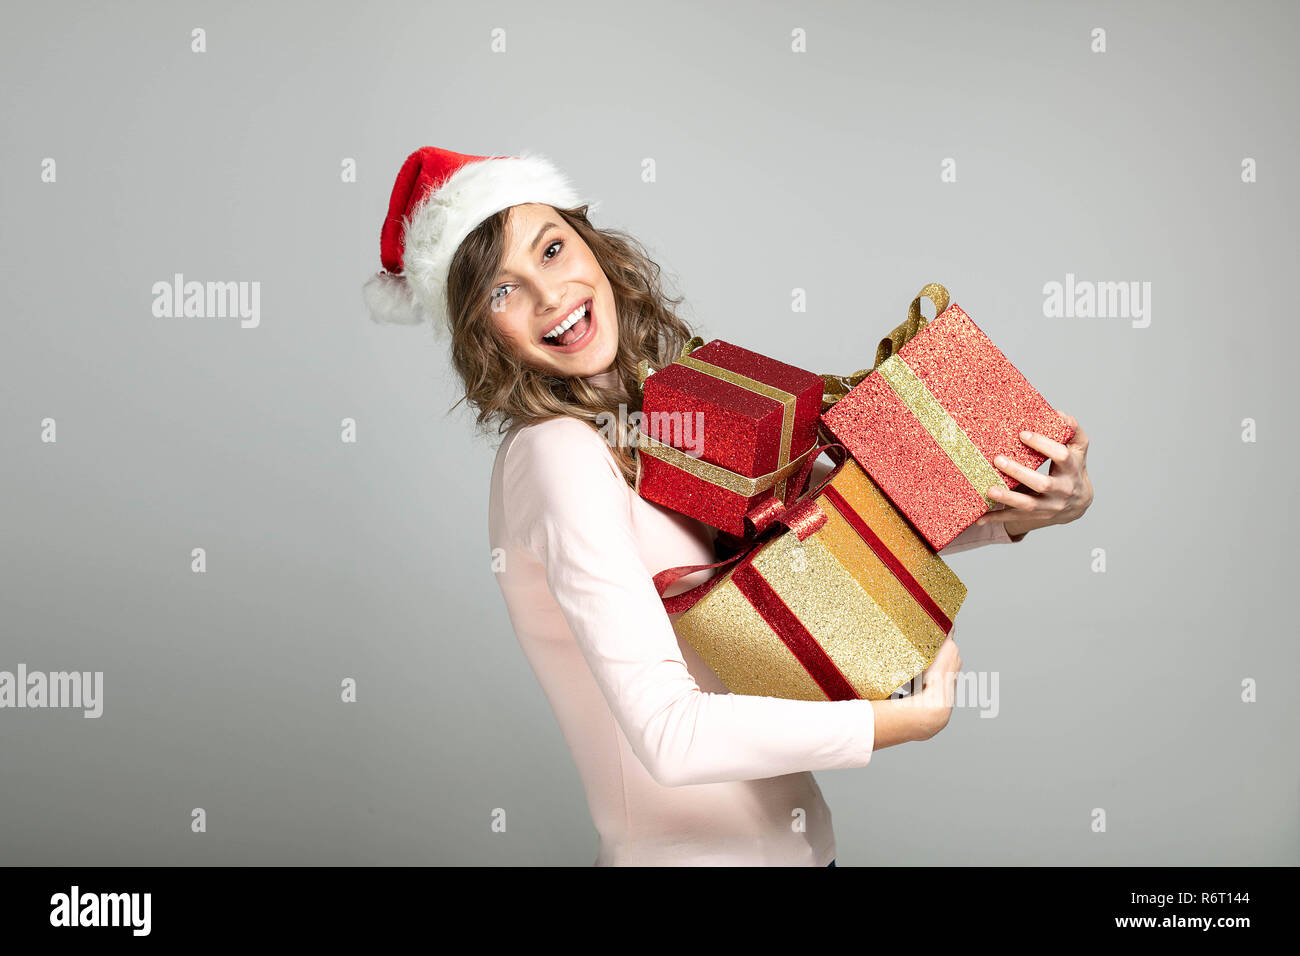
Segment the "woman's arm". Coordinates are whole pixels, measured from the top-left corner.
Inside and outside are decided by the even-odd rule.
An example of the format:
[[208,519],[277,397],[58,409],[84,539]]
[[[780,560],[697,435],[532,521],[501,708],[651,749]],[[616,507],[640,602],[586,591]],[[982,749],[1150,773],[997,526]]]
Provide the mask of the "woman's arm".
[[1018,538],[1011,538],[1004,523],[973,524],[962,532],[937,553],[942,557],[974,548],[992,544],[1011,543],[1022,539],[1023,535]]
[[942,715],[918,702],[894,701],[810,701],[703,692],[687,668],[672,626],[641,557],[631,518],[629,490],[601,436],[580,420],[564,417],[521,429],[508,451],[503,473],[507,531],[543,564],[550,589],[613,714],[639,759],[658,783],[673,786],[770,777],[803,771],[866,766],[876,745],[876,714],[883,714],[881,746],[929,735]]

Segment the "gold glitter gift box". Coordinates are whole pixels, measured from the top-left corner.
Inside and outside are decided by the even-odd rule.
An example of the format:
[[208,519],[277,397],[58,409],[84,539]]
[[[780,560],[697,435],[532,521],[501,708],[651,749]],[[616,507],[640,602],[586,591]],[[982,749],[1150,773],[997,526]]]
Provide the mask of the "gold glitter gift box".
[[856,463],[846,457],[821,485],[790,511],[788,529],[752,548],[736,565],[708,585],[673,625],[733,693],[809,700],[884,699],[927,667],[932,661],[966,595],[966,586],[916,532]]

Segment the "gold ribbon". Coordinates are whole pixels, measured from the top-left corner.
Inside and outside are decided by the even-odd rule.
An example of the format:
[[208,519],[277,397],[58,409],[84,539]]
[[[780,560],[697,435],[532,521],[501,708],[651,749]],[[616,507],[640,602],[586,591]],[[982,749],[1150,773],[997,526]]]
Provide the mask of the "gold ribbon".
[[823,398],[823,412],[872,372],[879,373],[959,470],[991,511],[997,503],[987,495],[987,489],[994,485],[1007,491],[1007,486],[1000,472],[991,466],[981,451],[897,352],[925,327],[927,322],[920,310],[920,298],[929,298],[936,307],[936,318],[949,306],[949,294],[943,286],[933,282],[924,287],[910,305],[907,319],[879,343],[874,368],[860,370],[849,376],[823,376],[827,384],[827,393]]
[[[741,475],[723,467],[691,456],[642,432],[638,436],[641,451],[708,483],[746,497],[751,497],[775,485],[775,498],[785,499],[787,478],[800,467],[812,447],[794,459],[790,459],[797,396],[763,382],[693,357],[690,353],[705,342],[696,335],[683,346],[681,353],[671,364],[680,364],[702,373],[780,402],[783,406],[782,436],[777,468],[763,476],[752,477]],[[638,362],[638,380],[641,387],[651,372],[647,360]],[[639,455],[635,487],[639,491],[641,472],[641,458]]]
[[[705,344],[705,340],[699,336],[693,336],[683,345],[677,358],[685,358],[695,349]],[[641,359],[638,363],[638,387],[643,389],[645,379],[656,370],[652,368],[647,359]]]
[[999,472],[990,465],[980,450],[928,388],[899,355],[895,354],[884,361],[877,370],[921,424],[962,473],[975,491],[982,497],[988,510],[994,509],[996,502],[988,496],[987,491],[991,486],[1007,487]]
[[[640,449],[645,453],[720,488],[748,498],[768,489],[778,482],[782,483],[804,463],[814,446],[775,470],[764,475],[755,477],[743,476],[726,468],[691,456],[673,446],[660,442],[642,432],[639,437]],[[783,497],[782,491],[778,491],[777,498]],[[640,472],[638,468],[638,492]]]
[[859,370],[847,376],[828,374],[822,376],[825,384],[822,406],[823,413],[899,350],[927,325],[927,320],[921,312],[920,304],[922,298],[929,298],[934,305],[936,318],[948,307],[950,300],[948,290],[937,282],[926,285],[914,299],[909,307],[907,320],[898,326],[879,342],[873,367]]

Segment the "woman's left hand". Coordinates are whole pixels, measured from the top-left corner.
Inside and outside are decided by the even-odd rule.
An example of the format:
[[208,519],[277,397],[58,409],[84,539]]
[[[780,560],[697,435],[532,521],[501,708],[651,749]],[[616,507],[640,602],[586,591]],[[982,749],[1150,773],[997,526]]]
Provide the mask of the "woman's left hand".
[[1011,491],[996,487],[990,489],[989,496],[1006,507],[988,513],[977,521],[976,526],[998,521],[1004,522],[1009,536],[1016,538],[1037,528],[1074,521],[1086,511],[1093,499],[1093,489],[1085,467],[1089,439],[1074,417],[1062,414],[1062,418],[1075,429],[1070,442],[1064,445],[1037,433],[1021,432],[1021,440],[1051,460],[1048,474],[1044,475],[1000,455],[993,462],[998,469],[1019,482],[1028,491]]

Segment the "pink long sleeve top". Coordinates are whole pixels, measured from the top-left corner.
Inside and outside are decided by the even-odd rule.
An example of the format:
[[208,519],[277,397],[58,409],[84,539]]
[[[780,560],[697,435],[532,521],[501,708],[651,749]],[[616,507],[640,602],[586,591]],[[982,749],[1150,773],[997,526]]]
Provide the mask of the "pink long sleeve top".
[[[499,582],[514,630],[572,752],[598,835],[597,865],[827,865],[836,855],[832,818],[812,771],[866,766],[874,746],[873,707],[867,700],[809,701],[732,694],[687,643],[678,639],[652,582],[653,573],[672,566],[713,563],[713,530],[697,521],[644,500],[623,480],[605,438],[579,419],[566,417],[508,430],[497,452],[491,479],[488,531]],[[941,555],[1010,540],[1001,521],[969,529],[947,546]],[[670,595],[706,580],[712,571],[692,574],[673,585]],[[818,481],[831,467],[823,458],[812,480]]]

